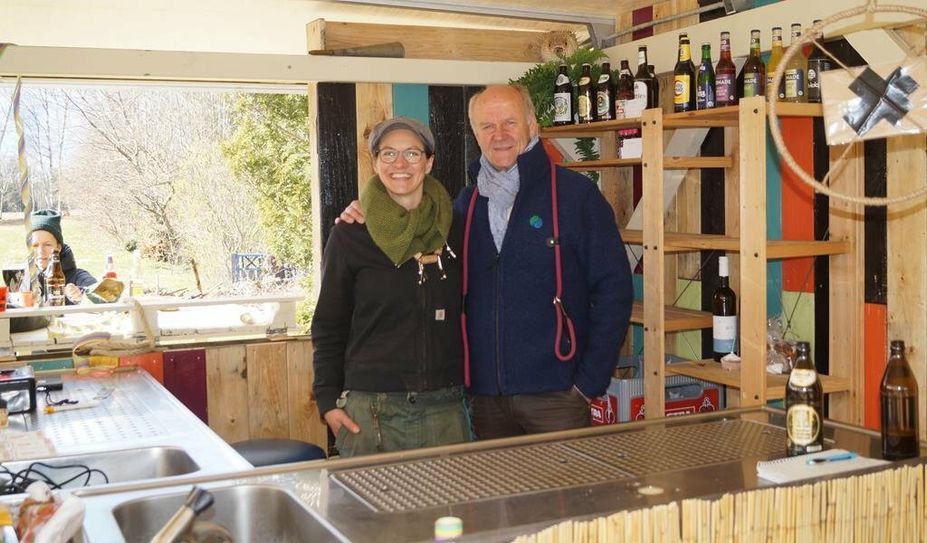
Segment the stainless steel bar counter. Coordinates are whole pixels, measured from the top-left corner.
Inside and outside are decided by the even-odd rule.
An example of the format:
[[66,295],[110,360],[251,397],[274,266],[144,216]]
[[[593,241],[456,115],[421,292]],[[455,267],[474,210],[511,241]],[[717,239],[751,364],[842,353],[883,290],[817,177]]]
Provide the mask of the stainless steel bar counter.
[[[232,477],[203,477],[196,481],[218,494],[213,518],[235,532],[237,541],[345,541],[432,541],[435,519],[449,515],[462,518],[464,536],[456,540],[501,541],[535,531],[565,519],[583,519],[685,499],[762,487],[768,484],[756,476],[756,461],[786,456],[783,412],[765,408],[754,408],[601,427],[342,460],[320,461],[255,470]],[[168,487],[154,483],[136,485],[128,492],[115,494],[104,489],[79,491],[87,500],[86,538],[91,542],[146,541],[178,506],[191,485]],[[827,422],[825,429],[825,447],[848,449],[870,457],[879,457],[879,435],[868,430]]]

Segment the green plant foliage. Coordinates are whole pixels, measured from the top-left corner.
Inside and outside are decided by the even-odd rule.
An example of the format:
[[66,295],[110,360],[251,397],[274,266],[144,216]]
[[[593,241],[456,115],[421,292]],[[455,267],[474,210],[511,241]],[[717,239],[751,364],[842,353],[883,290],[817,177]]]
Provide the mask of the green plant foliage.
[[[586,47],[578,49],[573,55],[560,60],[539,64],[530,69],[520,77],[510,81],[526,87],[535,106],[538,124],[542,127],[549,127],[553,125],[553,91],[560,64],[566,64],[568,68],[568,74],[574,86],[574,96],[576,83],[580,78],[583,64],[587,63],[591,65],[592,80],[596,82],[601,72],[600,63],[608,58],[606,53],[599,49]],[[595,148],[594,138],[577,138],[574,144],[577,154],[584,160],[595,160],[599,158],[599,154]],[[586,174],[593,182],[598,182],[599,173],[593,171]]]
[[[223,152],[229,160],[232,173],[255,186],[258,197],[257,205],[267,245],[277,261],[294,267],[304,274],[304,286],[308,293],[312,258],[311,221],[309,162],[308,97],[304,94],[236,94],[232,120],[237,128],[233,135],[223,143]],[[299,314],[301,324],[308,325],[309,313],[304,307]]]

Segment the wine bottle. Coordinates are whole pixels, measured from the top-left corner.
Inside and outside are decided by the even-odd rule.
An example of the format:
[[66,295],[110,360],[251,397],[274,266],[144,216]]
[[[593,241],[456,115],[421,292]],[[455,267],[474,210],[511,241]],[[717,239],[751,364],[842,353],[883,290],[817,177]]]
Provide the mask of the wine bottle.
[[893,340],[890,347],[891,352],[880,386],[882,457],[889,460],[900,460],[919,456],[918,427],[918,386],[913,372],[905,357],[905,345],[903,341]]
[[717,362],[725,355],[735,351],[737,334],[737,308],[736,295],[729,285],[729,264],[728,257],[722,256],[718,258],[719,278],[719,284],[712,295],[713,315],[713,324],[712,331],[714,358]]
[[810,357],[810,344],[801,340],[797,345],[797,355],[796,364],[790,375],[786,388],[785,404],[786,408],[787,456],[793,456],[821,451],[823,447],[823,393],[822,384]]

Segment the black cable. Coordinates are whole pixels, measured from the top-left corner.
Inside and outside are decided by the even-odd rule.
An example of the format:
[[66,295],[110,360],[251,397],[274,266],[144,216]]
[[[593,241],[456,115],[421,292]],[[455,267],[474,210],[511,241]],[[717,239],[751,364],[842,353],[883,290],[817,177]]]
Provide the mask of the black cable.
[[72,400],[67,398],[60,400],[56,401],[52,399],[50,391],[46,389],[45,394],[45,401],[47,406],[73,405],[80,402],[77,400]]
[[[55,466],[40,462],[32,462],[25,468],[17,472],[13,472],[7,467],[0,464],[0,477],[7,476],[9,480],[0,482],[0,495],[23,493],[30,484],[37,481],[43,481],[55,490],[59,490],[80,479],[85,478],[84,482],[79,486],[90,486],[92,476],[97,473],[102,477],[105,485],[110,482],[108,476],[101,470],[81,464],[72,464]],[[79,471],[69,478],[62,481],[57,481],[47,474],[40,471],[37,467],[45,468],[53,470],[63,470],[70,469]]]

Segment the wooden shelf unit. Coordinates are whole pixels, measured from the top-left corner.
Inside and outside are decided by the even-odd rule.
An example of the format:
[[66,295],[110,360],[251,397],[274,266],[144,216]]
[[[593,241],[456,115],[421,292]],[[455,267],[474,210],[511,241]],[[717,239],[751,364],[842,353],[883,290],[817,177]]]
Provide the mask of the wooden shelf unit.
[[[648,417],[659,417],[663,415],[665,373],[686,375],[738,389],[740,406],[763,405],[767,400],[783,398],[787,377],[766,374],[766,288],[767,260],[819,256],[830,256],[830,300],[831,330],[845,330],[830,336],[831,375],[822,377],[825,393],[831,394],[832,418],[861,424],[862,372],[862,256],[853,242],[862,233],[861,208],[831,203],[841,213],[831,213],[830,241],[767,240],[765,190],[767,105],[762,97],[743,99],[739,105],[701,111],[665,114],[659,109],[646,110],[640,118],[543,129],[541,137],[614,137],[616,131],[641,126],[644,153],[640,159],[615,159],[615,145],[600,144],[603,160],[561,164],[574,169],[603,171],[640,164],[643,172],[643,230],[622,230],[624,242],[643,246],[645,304],[636,302],[632,312],[632,321],[644,325],[644,387]],[[740,330],[739,345],[743,364],[740,372],[727,372],[711,360],[665,365],[666,333],[711,327],[710,313],[665,306],[667,281],[665,255],[698,250],[715,250],[740,254],[734,272],[739,267]],[[737,201],[736,209],[728,208],[735,229],[726,235],[666,232],[664,220],[664,170],[693,168],[724,168],[726,183]],[[721,157],[664,157],[664,134],[667,129],[726,127],[729,150]],[[821,104],[776,104],[778,117],[822,117]],[[858,161],[839,175],[861,189],[861,168]],[[840,152],[831,150],[832,160]]]

